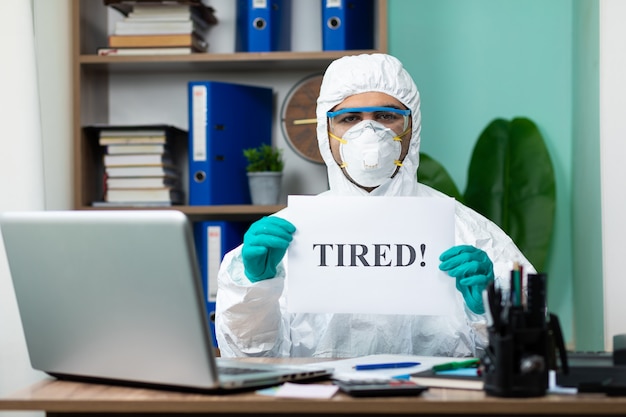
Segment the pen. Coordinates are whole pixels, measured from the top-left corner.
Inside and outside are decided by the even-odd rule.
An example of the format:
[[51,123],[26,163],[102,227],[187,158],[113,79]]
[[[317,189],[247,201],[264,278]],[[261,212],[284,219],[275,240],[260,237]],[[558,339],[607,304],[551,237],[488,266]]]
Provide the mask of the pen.
[[477,367],[481,361],[478,359],[469,359],[469,360],[453,362],[436,365],[432,366],[432,370],[436,372],[440,371],[451,370],[466,368]]
[[421,364],[418,362],[396,362],[394,363],[386,363],[366,364],[362,364],[354,366],[354,369],[358,371],[361,370],[368,370],[385,369],[402,368],[406,368],[416,366]]

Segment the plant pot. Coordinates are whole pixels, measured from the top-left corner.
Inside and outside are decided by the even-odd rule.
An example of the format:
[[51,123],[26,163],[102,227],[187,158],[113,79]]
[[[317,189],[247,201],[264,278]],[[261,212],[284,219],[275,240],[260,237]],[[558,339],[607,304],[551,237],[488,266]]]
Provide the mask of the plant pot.
[[274,205],[278,204],[281,188],[282,172],[247,172],[248,180],[252,204],[257,205]]

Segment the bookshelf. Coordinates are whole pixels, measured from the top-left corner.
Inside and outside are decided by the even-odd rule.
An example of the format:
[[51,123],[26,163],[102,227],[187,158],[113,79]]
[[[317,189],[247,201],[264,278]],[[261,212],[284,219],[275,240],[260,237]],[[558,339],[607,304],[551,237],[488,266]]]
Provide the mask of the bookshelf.
[[[377,0],[375,14],[375,50],[355,51],[342,51],[298,50],[287,52],[247,53],[217,50],[187,55],[151,56],[97,56],[97,48],[106,46],[112,12],[99,0],[73,0],[71,21],[72,26],[73,112],[74,209],[93,210],[91,203],[99,199],[99,185],[98,160],[101,156],[97,143],[88,140],[83,134],[83,126],[98,124],[170,124],[188,130],[182,98],[186,95],[185,82],[202,77],[223,78],[227,81],[266,84],[277,88],[276,114],[287,89],[305,75],[323,71],[330,62],[344,55],[387,51],[387,0]],[[279,211],[283,205],[273,206],[191,206],[183,205],[157,209],[174,209],[182,211],[194,220],[214,219],[235,220],[250,220]],[[274,121],[273,140],[275,144],[283,140],[281,130]],[[211,1],[220,20],[220,6],[228,3]],[[128,96],[146,96],[145,102],[128,100]],[[132,119],[132,113],[139,109],[142,113],[138,120]],[[155,100],[150,97],[160,92],[166,99]],[[168,107],[162,103],[170,100],[174,103]],[[169,98],[175,90],[176,100]],[[123,209],[116,206],[110,210]]]

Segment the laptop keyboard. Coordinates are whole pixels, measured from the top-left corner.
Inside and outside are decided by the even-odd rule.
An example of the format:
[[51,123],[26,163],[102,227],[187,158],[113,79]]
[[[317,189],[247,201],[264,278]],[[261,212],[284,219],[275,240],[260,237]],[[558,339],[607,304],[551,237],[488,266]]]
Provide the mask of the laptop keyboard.
[[218,366],[218,373],[222,375],[232,375],[249,374],[265,372],[267,371],[265,370],[254,368],[228,367],[229,366]]

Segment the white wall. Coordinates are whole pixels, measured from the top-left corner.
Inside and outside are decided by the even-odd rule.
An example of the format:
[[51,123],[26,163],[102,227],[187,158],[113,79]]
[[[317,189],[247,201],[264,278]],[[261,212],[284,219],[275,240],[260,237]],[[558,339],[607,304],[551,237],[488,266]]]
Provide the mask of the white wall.
[[[0,38],[4,46],[0,78],[0,125],[4,128],[0,139],[0,211],[70,208],[71,201],[70,146],[71,142],[70,83],[71,79],[69,55],[69,0],[17,0],[13,1],[0,1],[0,15],[6,17],[0,27]],[[3,245],[0,239],[0,396],[9,394],[46,376],[42,372],[31,370]],[[37,416],[43,414],[38,412],[3,412],[2,415]]]
[[44,165],[45,204],[47,210],[71,208],[73,196],[72,171],[72,115],[71,88],[72,84],[71,47],[70,0],[32,0],[34,5],[35,36],[41,113]]
[[624,48],[626,37],[626,28],[623,23],[626,18],[626,2],[622,0],[600,0],[600,137],[602,197],[602,232],[604,289],[605,345],[606,349],[612,350],[612,335],[626,332],[626,280],[623,276],[622,259],[626,245],[624,241],[626,234],[626,193],[624,179],[626,175],[626,125],[623,120],[626,107],[626,55]]

